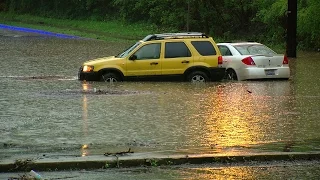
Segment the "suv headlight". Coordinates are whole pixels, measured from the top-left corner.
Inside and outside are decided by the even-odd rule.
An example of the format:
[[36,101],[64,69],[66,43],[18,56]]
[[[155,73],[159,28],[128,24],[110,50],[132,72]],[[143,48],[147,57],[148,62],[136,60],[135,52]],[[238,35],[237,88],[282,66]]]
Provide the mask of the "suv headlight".
[[92,72],[94,70],[94,66],[86,65],[84,65],[83,68],[83,70],[81,71],[86,72]]

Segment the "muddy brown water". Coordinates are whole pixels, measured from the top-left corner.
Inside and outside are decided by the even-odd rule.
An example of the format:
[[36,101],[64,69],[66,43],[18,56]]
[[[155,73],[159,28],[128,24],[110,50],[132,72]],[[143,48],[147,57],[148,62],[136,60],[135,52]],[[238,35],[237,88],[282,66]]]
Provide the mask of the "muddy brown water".
[[[81,82],[77,80],[77,73],[81,63],[89,59],[117,54],[131,44],[123,43],[109,43],[104,41],[83,39],[62,39],[39,36],[2,36],[0,38],[0,137],[0,159],[37,158],[61,156],[88,156],[113,152],[126,151],[129,147],[135,152],[159,152],[171,154],[178,153],[218,153],[237,154],[255,152],[273,152],[284,151],[303,152],[320,150],[320,90],[319,72],[320,66],[320,53],[299,52],[297,59],[290,59],[291,77],[289,81],[253,81],[231,82],[214,82],[203,84],[192,84],[185,82],[124,82],[113,84],[98,82]],[[100,93],[94,92],[95,88]]]

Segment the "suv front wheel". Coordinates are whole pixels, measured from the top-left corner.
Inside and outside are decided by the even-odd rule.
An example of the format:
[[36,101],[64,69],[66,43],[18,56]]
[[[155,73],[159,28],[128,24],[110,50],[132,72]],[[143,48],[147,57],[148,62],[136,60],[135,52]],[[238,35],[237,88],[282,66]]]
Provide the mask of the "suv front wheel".
[[205,73],[201,71],[195,71],[191,73],[190,73],[187,78],[188,81],[191,82],[208,82],[209,80],[209,79],[206,73]]
[[101,80],[105,82],[116,82],[121,81],[120,77],[116,74],[114,73],[106,73],[102,75]]

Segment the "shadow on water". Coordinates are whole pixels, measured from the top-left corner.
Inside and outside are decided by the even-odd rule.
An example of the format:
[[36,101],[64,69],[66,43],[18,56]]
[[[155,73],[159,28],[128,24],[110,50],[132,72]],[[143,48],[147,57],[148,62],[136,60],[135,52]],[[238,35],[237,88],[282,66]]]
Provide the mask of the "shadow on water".
[[76,80],[77,71],[82,62],[92,58],[116,54],[119,49],[124,49],[127,45],[90,40],[25,38],[16,38],[0,37],[0,51],[3,55],[0,59],[1,66],[6,68],[0,72],[0,118],[1,122],[0,159],[9,158],[29,157],[80,156],[86,156],[123,151],[130,148],[135,152],[155,152],[172,154],[177,153],[210,153],[235,155],[256,152],[293,151],[318,151],[320,136],[318,132],[319,126],[320,108],[319,79],[316,75],[320,66],[320,54],[305,53],[290,61],[291,71],[291,78],[287,81],[253,81],[231,82],[215,82],[203,84],[194,84],[182,82],[125,82],[114,84],[108,84],[101,82],[90,82],[86,83]]

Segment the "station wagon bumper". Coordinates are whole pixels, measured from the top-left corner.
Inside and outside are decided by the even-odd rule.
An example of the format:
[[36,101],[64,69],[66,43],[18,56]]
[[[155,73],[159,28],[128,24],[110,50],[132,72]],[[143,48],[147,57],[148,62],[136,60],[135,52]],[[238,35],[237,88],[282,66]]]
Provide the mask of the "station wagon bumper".
[[[289,67],[280,67],[278,68],[272,68],[268,69],[264,68],[247,68],[239,75],[241,75],[239,79],[240,80],[248,79],[246,80],[255,79],[289,79],[290,75],[290,71]],[[268,74],[267,75],[266,70],[272,70],[273,72],[272,74]]]

